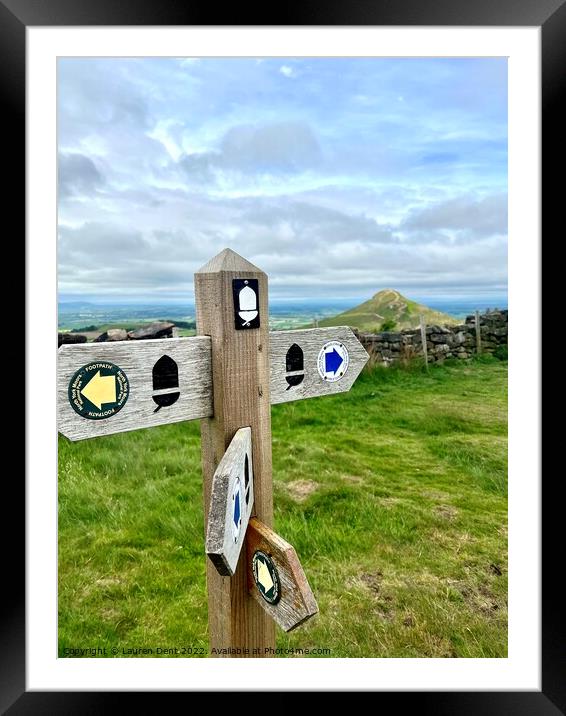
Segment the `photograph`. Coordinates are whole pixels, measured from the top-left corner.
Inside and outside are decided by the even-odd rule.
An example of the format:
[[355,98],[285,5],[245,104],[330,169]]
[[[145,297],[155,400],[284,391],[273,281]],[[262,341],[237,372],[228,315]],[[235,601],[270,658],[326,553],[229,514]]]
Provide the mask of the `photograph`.
[[400,2],[289,6],[278,14],[237,6],[222,14],[200,3],[0,0],[0,84],[11,172],[4,205],[25,221],[25,481],[13,480],[5,523],[17,569],[6,581],[0,657],[0,713],[103,713],[140,699],[142,712],[166,707],[170,694],[262,692],[371,692],[375,708],[405,708],[434,716],[566,713],[563,667],[563,610],[553,568],[561,544],[558,481],[542,476],[542,239],[558,223],[566,1],[503,0],[498,4]]
[[508,61],[506,57],[65,57],[57,59],[57,184],[58,658],[210,658],[214,657],[500,659],[508,657],[508,380]]

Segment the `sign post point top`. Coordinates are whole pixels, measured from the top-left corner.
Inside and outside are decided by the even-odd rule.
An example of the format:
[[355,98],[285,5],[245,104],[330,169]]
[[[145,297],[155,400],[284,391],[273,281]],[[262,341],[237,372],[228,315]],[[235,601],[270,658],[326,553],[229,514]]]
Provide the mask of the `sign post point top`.
[[241,256],[229,248],[226,248],[200,268],[196,273],[197,274],[228,272],[264,274],[263,271]]

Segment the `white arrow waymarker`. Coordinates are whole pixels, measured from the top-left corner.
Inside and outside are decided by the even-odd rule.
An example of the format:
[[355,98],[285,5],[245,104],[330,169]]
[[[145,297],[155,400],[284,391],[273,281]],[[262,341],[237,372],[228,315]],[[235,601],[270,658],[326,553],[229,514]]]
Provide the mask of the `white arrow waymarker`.
[[271,375],[270,380],[271,400],[272,404],[280,403],[349,391],[361,371],[370,357],[349,326],[288,331],[270,332],[270,341]]
[[58,430],[72,441],[163,424],[212,416],[211,343],[209,336],[183,338],[63,345],[58,350]]
[[246,538],[246,551],[249,593],[276,622],[284,631],[290,631],[303,623],[318,612],[318,606],[296,553],[292,546],[259,520],[252,518],[249,523]]
[[220,574],[224,576],[233,575],[236,569],[253,505],[253,479],[251,429],[245,426],[237,431],[218,466],[213,476],[206,534],[206,552]]

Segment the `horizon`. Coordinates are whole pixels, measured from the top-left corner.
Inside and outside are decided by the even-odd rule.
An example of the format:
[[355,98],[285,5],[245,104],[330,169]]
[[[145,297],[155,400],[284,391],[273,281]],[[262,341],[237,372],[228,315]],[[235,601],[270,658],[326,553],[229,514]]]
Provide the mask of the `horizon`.
[[[94,296],[85,297],[61,295],[58,298],[58,306],[73,305],[82,305],[106,307],[168,307],[195,307],[194,297],[183,299],[170,299],[152,300],[145,298]],[[474,295],[466,296],[438,295],[425,297],[411,296],[399,292],[405,298],[424,305],[445,304],[469,304],[507,306],[508,302],[507,294],[495,294],[480,296]],[[285,297],[269,296],[269,305],[282,305],[305,304],[326,305],[339,304],[355,306],[367,301],[382,291],[398,289],[381,289],[369,295],[363,296],[337,296],[332,298],[328,297],[307,296]]]

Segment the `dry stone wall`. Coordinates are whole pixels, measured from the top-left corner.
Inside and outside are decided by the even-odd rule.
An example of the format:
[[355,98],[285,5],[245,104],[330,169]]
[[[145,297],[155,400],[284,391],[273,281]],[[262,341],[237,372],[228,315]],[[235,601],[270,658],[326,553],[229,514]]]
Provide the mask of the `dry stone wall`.
[[[427,326],[426,331],[428,363],[441,362],[449,358],[466,359],[477,353],[475,315],[469,315],[463,324],[448,327],[435,325]],[[370,364],[378,364],[387,366],[394,362],[404,361],[423,356],[421,333],[420,328],[394,332],[384,332],[376,334],[357,334],[370,356]],[[501,346],[507,346],[508,328],[508,310],[493,310],[480,315],[480,336],[481,352],[493,354]]]
[[[117,328],[110,329],[94,338],[94,342],[109,342],[131,340],[142,340],[178,337],[179,333],[179,329],[174,323],[162,321],[148,324],[139,329],[127,332],[125,329]],[[80,343],[87,342],[87,335],[68,333],[58,333],[58,345],[73,343]]]

